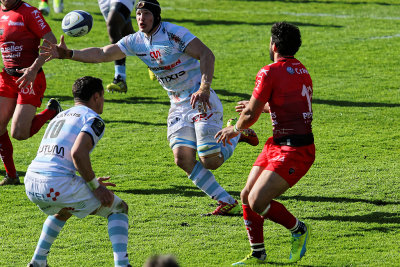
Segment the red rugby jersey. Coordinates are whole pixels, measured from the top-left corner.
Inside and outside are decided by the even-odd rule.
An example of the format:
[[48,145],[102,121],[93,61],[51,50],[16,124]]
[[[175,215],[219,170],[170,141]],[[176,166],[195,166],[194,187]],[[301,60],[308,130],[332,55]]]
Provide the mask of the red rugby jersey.
[[22,1],[16,7],[10,10],[0,10],[0,47],[4,65],[7,68],[20,68],[29,67],[35,60],[38,56],[39,51],[38,47],[43,36],[52,30],[47,23],[38,9]]
[[270,107],[270,112],[273,128],[273,136],[277,138],[289,135],[300,135],[312,133],[311,123],[313,118],[312,105],[312,97],[313,91],[311,78],[307,70],[302,63],[293,57],[280,58],[277,62],[263,67],[258,73],[256,79],[256,83],[253,94],[256,99],[265,103],[268,102]]

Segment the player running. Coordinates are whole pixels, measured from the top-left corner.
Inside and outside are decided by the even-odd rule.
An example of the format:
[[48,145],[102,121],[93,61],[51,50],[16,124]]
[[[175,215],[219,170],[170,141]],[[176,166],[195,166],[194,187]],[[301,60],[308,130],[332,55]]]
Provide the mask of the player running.
[[[113,247],[115,267],[130,266],[127,253],[128,233],[128,208],[127,204],[105,187],[116,185],[106,182],[110,177],[103,177],[97,178],[92,168],[90,157],[90,153],[104,134],[105,125],[99,114],[103,113],[104,93],[102,81],[97,78],[86,76],[75,81],[72,91],[74,96],[75,106],[57,115],[49,124],[39,147],[37,155],[28,168],[25,178],[26,195],[34,203],[45,213],[49,215],[43,225],[42,233],[31,261],[27,267],[47,267],[47,257],[51,246],[68,219],[73,215],[81,219],[92,214],[107,218],[109,237]],[[81,176],[76,175],[77,170]]]
[[285,226],[292,234],[292,247],[289,260],[295,262],[301,259],[305,254],[310,237],[310,226],[294,217],[282,204],[274,200],[299,181],[307,172],[314,162],[315,156],[315,148],[311,125],[313,114],[311,105],[313,90],[311,78],[306,68],[294,56],[301,45],[301,36],[299,30],[296,26],[283,22],[273,24],[271,31],[270,56],[273,63],[262,68],[256,76],[256,84],[250,101],[241,101],[236,108],[241,114],[239,119],[234,126],[227,127],[217,133],[218,142],[226,143],[256,122],[262,112],[270,112],[273,128],[273,136],[268,139],[263,150],[256,160],[248,177],[246,185],[240,194],[243,205],[243,215],[252,251],[245,259],[232,265],[239,265],[266,264],[266,256],[263,237],[263,225],[265,218]]
[[6,172],[5,178],[0,182],[0,186],[7,185],[16,185],[20,184],[13,158],[13,147],[7,130],[7,126],[12,117],[11,136],[18,140],[25,140],[37,133],[46,122],[51,119],[62,110],[58,102],[54,99],[50,99],[46,108],[40,113],[35,116],[37,108],[41,106],[43,96],[46,89],[46,79],[42,67],[45,62],[44,57],[39,55],[39,45],[42,38],[50,43],[56,43],[57,41],[49,26],[39,11],[39,10],[20,0],[1,0],[0,21],[0,45],[4,67],[0,75],[0,156],[4,164]]
[[[217,143],[214,136],[222,128],[223,120],[223,111],[221,102],[211,86],[214,70],[214,56],[210,49],[184,27],[161,21],[161,9],[158,1],[154,0],[138,1],[136,8],[136,16],[139,32],[124,37],[116,44],[109,45],[102,48],[88,48],[80,50],[71,50],[67,48],[62,37],[59,46],[53,45],[49,48],[43,48],[49,61],[54,58],[65,58],[83,62],[94,63],[111,61],[136,55],[153,71],[162,87],[167,91],[171,105],[168,117],[168,139],[173,152],[176,165],[186,172],[189,178],[195,185],[212,198],[218,201],[218,208],[210,214],[215,215],[224,215],[237,214],[241,211],[238,202],[226,191],[220,186],[209,169],[214,170],[221,166],[232,155],[238,141],[244,141],[254,145],[258,145],[258,138],[252,130],[248,130],[232,139],[232,144],[225,146]],[[196,160],[196,150],[199,156],[199,161]]]
[[[38,8],[44,16],[48,16],[50,13],[50,6],[49,8],[48,0],[40,0]],[[53,8],[55,13],[62,13],[64,9],[64,7],[63,0],[53,0]]]
[[[135,0],[98,0],[99,7],[106,21],[109,38],[111,43],[114,44],[118,42],[122,37],[135,33],[132,24],[131,17],[131,13],[134,6]],[[107,90],[111,92],[127,92],[126,73],[126,57],[114,61],[115,73],[113,82],[107,85]]]

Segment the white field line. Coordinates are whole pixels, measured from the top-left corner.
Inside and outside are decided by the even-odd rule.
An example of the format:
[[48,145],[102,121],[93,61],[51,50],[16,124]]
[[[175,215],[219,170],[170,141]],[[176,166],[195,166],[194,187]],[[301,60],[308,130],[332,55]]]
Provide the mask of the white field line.
[[400,17],[383,17],[371,15],[359,16],[350,15],[342,14],[317,13],[308,13],[286,12],[274,12],[264,11],[266,12],[260,11],[248,11],[242,10],[238,11],[230,10],[202,9],[198,9],[194,10],[194,9],[181,8],[163,7],[162,10],[175,10],[184,11],[192,13],[194,12],[215,13],[235,13],[239,14],[248,13],[254,15],[286,15],[304,17],[326,17],[350,19],[358,18],[356,19],[364,18],[368,19],[385,20],[400,20]]

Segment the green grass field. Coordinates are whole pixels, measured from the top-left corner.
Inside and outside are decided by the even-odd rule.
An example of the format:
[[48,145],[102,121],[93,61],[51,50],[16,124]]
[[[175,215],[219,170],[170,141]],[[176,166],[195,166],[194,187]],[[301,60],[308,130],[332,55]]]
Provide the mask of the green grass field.
[[[306,255],[297,265],[304,266],[400,266],[400,150],[399,146],[400,104],[400,78],[397,66],[400,61],[400,4],[398,0],[292,0],[250,1],[240,0],[222,1],[161,0],[163,20],[185,26],[211,48],[216,56],[215,77],[212,85],[223,102],[225,121],[235,115],[234,106],[237,101],[249,98],[252,92],[256,73],[263,66],[270,63],[268,53],[269,29],[274,22],[284,20],[298,25],[302,33],[303,45],[297,55],[310,72],[314,83],[314,130],[317,153],[315,164],[303,179],[279,199],[294,215],[311,224],[313,228],[313,236]],[[174,254],[182,266],[227,266],[243,258],[250,250],[242,217],[203,217],[199,215],[214,210],[215,203],[198,190],[175,164],[166,139],[166,119],[170,102],[159,83],[149,80],[146,66],[137,58],[131,56],[127,61],[129,90],[127,94],[107,94],[103,118],[106,123],[106,133],[91,156],[97,176],[110,176],[117,185],[115,192],[130,205],[129,255],[133,266],[141,266],[149,256],[156,254]],[[23,186],[0,188],[0,266],[25,266],[30,261],[46,217],[26,196]],[[49,266],[113,266],[112,248],[107,236],[107,223],[105,219],[91,216],[82,220],[74,218],[68,221],[52,248],[48,260]],[[105,84],[111,82],[114,72],[113,63],[99,64],[86,64],[69,61],[54,60],[44,66],[48,84],[44,104],[51,97],[60,98],[64,110],[72,106],[71,86],[74,80],[86,74],[102,78]],[[238,198],[252,164],[262,148],[240,144],[232,158],[214,173],[220,183],[234,196]],[[109,43],[104,20],[95,1],[65,1],[65,10],[84,9],[94,16],[94,26],[91,33],[81,38],[66,37],[67,46],[76,49],[91,46],[103,46]],[[281,226],[266,220],[264,230],[268,261],[273,266],[287,265],[290,248],[290,234]],[[45,128],[26,142],[13,140],[16,166],[21,178],[34,157]],[[272,133],[270,119],[265,113],[254,126],[263,144]],[[61,35],[61,22],[63,15],[52,12],[47,19],[57,37]],[[0,175],[6,174],[1,166]],[[27,1],[37,6],[37,1]]]

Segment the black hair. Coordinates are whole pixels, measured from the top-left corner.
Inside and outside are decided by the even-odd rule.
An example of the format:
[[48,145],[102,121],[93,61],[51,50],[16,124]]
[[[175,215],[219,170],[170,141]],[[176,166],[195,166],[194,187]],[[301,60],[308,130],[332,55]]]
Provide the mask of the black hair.
[[104,88],[101,79],[89,76],[83,76],[85,77],[78,78],[74,83],[72,88],[72,92],[75,100],[83,101],[85,102],[89,101],[92,96],[97,92],[100,93],[104,91]]
[[272,43],[276,45],[278,53],[283,56],[294,56],[299,49],[302,43],[300,31],[298,27],[292,24],[285,22],[277,22],[272,26],[271,31],[271,39]]

